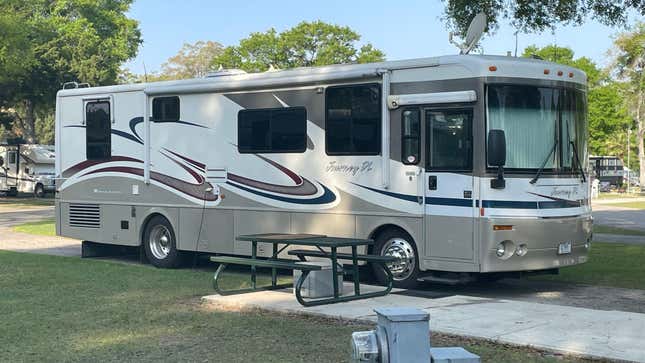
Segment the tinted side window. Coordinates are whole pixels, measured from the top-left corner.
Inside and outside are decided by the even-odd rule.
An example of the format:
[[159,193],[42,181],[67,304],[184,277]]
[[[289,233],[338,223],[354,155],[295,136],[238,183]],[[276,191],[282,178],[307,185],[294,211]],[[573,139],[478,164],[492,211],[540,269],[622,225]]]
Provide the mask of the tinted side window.
[[412,165],[413,164],[418,164],[420,153],[420,134],[421,130],[420,125],[420,109],[407,109],[402,112],[401,134],[402,150],[401,158],[404,164]]
[[238,114],[238,151],[241,153],[299,153],[306,151],[307,140],[306,121],[307,119],[305,107],[291,107],[289,108],[261,109],[241,110]]
[[367,85],[360,85],[329,87],[326,91],[326,152],[330,155],[379,155],[381,148],[381,90],[379,84],[371,84]]
[[86,104],[86,158],[89,160],[98,160],[109,159],[111,156],[111,142],[110,105],[108,101],[99,101],[97,102],[90,102]]
[[171,97],[158,97],[153,99],[153,104],[152,121],[178,121],[180,118],[180,104],[179,97],[175,96]]
[[427,169],[442,170],[453,170],[468,171],[472,170],[472,112],[469,110],[428,110],[426,113],[426,136],[430,146],[426,148],[427,152]]

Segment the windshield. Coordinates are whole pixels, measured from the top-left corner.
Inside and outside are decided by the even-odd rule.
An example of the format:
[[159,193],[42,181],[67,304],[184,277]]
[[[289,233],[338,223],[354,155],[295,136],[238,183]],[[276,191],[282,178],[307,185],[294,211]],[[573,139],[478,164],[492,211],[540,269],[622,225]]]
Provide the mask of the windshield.
[[575,147],[580,163],[584,164],[586,157],[587,126],[586,121],[586,98],[582,91],[569,89],[518,85],[488,85],[488,129],[501,129],[505,131],[507,147],[506,169],[538,169],[544,164],[545,171],[570,171],[578,168]]

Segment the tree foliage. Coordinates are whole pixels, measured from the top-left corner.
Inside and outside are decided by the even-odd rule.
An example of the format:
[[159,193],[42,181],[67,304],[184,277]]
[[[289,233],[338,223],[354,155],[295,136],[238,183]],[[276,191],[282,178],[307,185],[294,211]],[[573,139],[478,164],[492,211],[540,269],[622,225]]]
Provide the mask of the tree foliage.
[[624,83],[624,95],[623,99],[634,121],[636,128],[636,140],[638,148],[638,157],[640,169],[640,181],[641,189],[645,191],[645,74],[645,23],[639,22],[632,27],[629,31],[619,34],[614,43],[615,48],[613,52],[614,58],[614,65],[617,75]]
[[[141,40],[137,22],[125,16],[132,0],[35,0],[31,1],[4,0],[0,5],[0,24],[7,24],[12,31],[1,33],[0,54],[0,70],[9,69],[11,77],[0,77],[0,87],[3,91],[3,110],[12,109],[14,132],[29,141],[38,141],[37,131],[46,129],[36,124],[52,113],[56,93],[64,82],[73,81],[87,82],[93,85],[113,84],[116,80],[122,62],[135,56]],[[12,22],[19,24],[18,30]]]
[[292,28],[280,33],[273,29],[262,32],[251,33],[247,38],[241,40],[239,45],[226,47],[221,55],[214,58],[213,63],[216,67],[220,65],[227,68],[238,68],[251,72],[266,71],[272,65],[281,69],[308,66],[315,66],[344,63],[361,63],[381,61],[385,59],[385,54],[368,43],[358,48],[357,45],[361,38],[359,34],[348,27],[331,24],[320,21],[302,22]]
[[464,36],[470,22],[477,13],[484,12],[488,19],[488,27],[487,31],[496,30],[502,21],[507,20],[516,28],[524,32],[542,31],[546,29],[551,29],[558,25],[581,25],[587,18],[592,18],[607,26],[618,26],[625,25],[628,12],[633,10],[645,16],[645,2],[641,0],[553,0],[545,1],[523,0],[444,0],[445,6],[444,18],[449,27]]
[[177,54],[169,59],[162,65],[161,74],[168,79],[175,79],[198,78],[203,77],[209,72],[214,70],[212,60],[223,53],[223,46],[219,43],[211,41],[198,41],[193,44],[185,43]]

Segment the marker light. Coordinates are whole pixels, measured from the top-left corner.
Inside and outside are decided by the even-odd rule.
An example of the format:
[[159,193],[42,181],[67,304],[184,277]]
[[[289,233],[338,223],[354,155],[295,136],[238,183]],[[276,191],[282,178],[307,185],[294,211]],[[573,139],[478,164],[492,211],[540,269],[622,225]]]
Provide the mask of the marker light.
[[550,71],[549,69],[544,69],[544,74],[547,75],[551,72]]
[[569,78],[573,78],[574,74],[573,72],[569,72],[568,74]]
[[511,225],[494,225],[493,228],[494,231],[502,231],[513,230],[513,226]]
[[563,75],[563,71],[558,71],[557,74],[558,76],[562,76]]
[[489,71],[493,72],[497,70],[497,67],[495,66],[489,66]]

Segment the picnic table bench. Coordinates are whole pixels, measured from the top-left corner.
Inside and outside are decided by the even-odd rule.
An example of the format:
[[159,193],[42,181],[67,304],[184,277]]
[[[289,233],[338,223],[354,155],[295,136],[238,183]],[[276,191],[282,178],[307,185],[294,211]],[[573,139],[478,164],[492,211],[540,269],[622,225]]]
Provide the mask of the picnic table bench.
[[[277,284],[277,269],[284,269],[298,270],[302,272],[294,287],[296,298],[302,306],[312,306],[342,302],[387,295],[391,291],[393,277],[386,264],[397,261],[396,257],[358,254],[357,247],[374,244],[372,239],[365,239],[330,237],[323,235],[301,234],[285,234],[270,233],[266,234],[242,235],[235,239],[240,242],[251,242],[251,257],[212,256],[211,261],[220,264],[214,276],[213,286],[220,295],[228,295],[255,291],[280,289],[293,286],[293,284]],[[331,262],[333,293],[333,297],[327,298],[305,300],[302,296],[301,287],[311,271],[322,270],[321,266],[307,263],[307,257],[328,258]],[[359,261],[365,261],[377,264],[383,268],[387,277],[387,282],[384,290],[367,293],[360,293]],[[246,265],[251,266],[251,287],[237,290],[224,290],[220,288],[219,280],[224,269],[231,264]],[[354,295],[341,296],[337,276],[347,274],[352,274],[354,284]],[[271,286],[258,287],[256,281],[256,267],[266,267],[272,269]],[[257,258],[257,246],[258,242],[271,243],[273,247],[271,258],[265,259]],[[312,247],[317,249],[301,249],[289,251],[289,255],[297,256],[301,261],[277,258],[280,252],[293,245]],[[338,259],[345,260],[351,260],[351,269],[338,271]],[[351,247],[351,253],[338,253],[338,248]],[[329,251],[322,249],[327,247]]]

